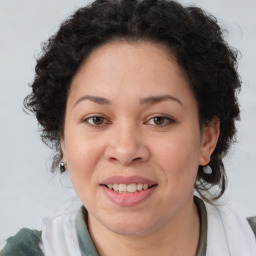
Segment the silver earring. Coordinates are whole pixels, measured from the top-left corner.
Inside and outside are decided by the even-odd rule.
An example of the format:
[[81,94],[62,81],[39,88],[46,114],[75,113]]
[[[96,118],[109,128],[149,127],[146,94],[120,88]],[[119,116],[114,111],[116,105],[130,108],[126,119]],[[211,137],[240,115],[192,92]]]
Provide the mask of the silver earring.
[[60,167],[60,171],[61,173],[65,172],[66,168],[66,163],[62,161],[60,163],[59,169]]
[[208,175],[212,174],[212,168],[208,165],[203,167],[203,172]]

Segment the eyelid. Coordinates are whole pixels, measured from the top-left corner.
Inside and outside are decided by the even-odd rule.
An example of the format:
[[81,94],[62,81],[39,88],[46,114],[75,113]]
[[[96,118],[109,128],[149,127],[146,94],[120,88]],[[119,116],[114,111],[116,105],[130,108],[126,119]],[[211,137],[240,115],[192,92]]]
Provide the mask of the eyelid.
[[[168,115],[164,114],[155,114],[147,119],[147,121],[143,124],[147,124],[158,127],[162,127],[167,126],[177,121],[172,117]],[[85,123],[90,126],[97,128],[101,128],[106,125],[112,123],[102,114],[92,114],[88,116],[87,116],[82,119],[82,122]],[[158,124],[152,124],[148,123],[155,118],[163,118],[165,119],[164,124],[156,125]],[[101,124],[94,124],[87,121],[95,117],[99,117],[103,119],[103,123]]]
[[[87,116],[81,120],[83,121],[81,122],[88,124],[88,125],[96,128],[100,128],[107,124],[110,124],[110,120],[109,122],[108,120],[104,115],[100,114],[94,114]],[[93,124],[87,121],[89,120],[95,117],[99,117],[104,119],[104,123],[102,124],[96,125],[98,124]]]
[[148,125],[152,125],[158,127],[162,127],[167,126],[175,122],[176,122],[174,118],[164,114],[155,114],[157,115],[152,116],[149,118],[148,119],[146,122],[147,124],[150,123],[148,122],[154,118],[161,117],[159,118],[164,118],[166,122],[166,119],[168,123],[166,124],[156,125],[158,124],[150,124]]

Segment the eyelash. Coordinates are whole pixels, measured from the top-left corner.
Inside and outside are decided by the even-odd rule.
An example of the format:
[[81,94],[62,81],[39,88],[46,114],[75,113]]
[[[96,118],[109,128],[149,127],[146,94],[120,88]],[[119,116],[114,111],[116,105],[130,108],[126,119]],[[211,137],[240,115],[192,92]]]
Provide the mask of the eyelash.
[[[106,118],[103,116],[97,115],[93,115],[95,116],[91,116],[83,120],[83,122],[85,122],[91,126],[98,128],[102,127],[103,126],[108,123],[111,123],[109,122],[108,122]],[[93,119],[94,119],[96,118],[101,118],[104,122],[104,124],[100,124],[90,123],[89,120],[92,120],[93,123]]]
[[[95,116],[91,116],[83,120],[83,122],[86,122],[87,124],[96,128],[100,128],[107,124],[111,124],[110,123],[104,116],[93,115]],[[164,122],[164,124],[158,124],[160,125],[153,124],[149,124],[151,125],[159,127],[162,127],[170,125],[170,124],[175,122],[176,121],[172,118],[167,116],[162,115],[159,115],[152,117],[147,121],[145,122],[146,124],[150,122],[149,121],[153,120],[157,118],[162,118]],[[93,119],[95,119],[96,118],[100,118],[104,123],[99,124],[91,123],[90,124],[89,120],[93,120],[91,121],[94,122]]]
[[172,118],[167,116],[161,115],[156,115],[158,116],[151,117],[147,122],[148,124],[150,120],[155,120],[153,119],[159,118],[164,119],[164,121],[163,119],[164,123],[159,125],[153,124],[151,124],[158,127],[162,127],[167,126],[175,122],[176,121]]

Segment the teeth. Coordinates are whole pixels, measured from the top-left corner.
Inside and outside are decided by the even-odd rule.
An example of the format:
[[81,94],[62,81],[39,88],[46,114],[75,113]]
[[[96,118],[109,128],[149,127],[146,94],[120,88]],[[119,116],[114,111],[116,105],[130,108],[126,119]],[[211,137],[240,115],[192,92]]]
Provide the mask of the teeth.
[[113,189],[114,191],[118,191],[118,184],[113,184]]
[[136,192],[137,188],[136,184],[130,184],[128,185],[127,186],[127,192],[133,193],[131,192]]
[[140,191],[142,190],[143,186],[142,184],[137,184],[137,190]]
[[149,188],[149,185],[147,184],[137,184],[133,183],[134,184],[109,184],[106,186],[110,189],[114,190],[115,192],[124,193],[133,193],[137,191],[140,191],[145,190]]
[[122,192],[120,193],[125,192],[126,192],[127,186],[126,184],[119,184],[118,187],[119,192]]
[[143,184],[143,190],[149,189],[148,188],[148,184]]
[[107,185],[109,189],[112,189],[113,188],[113,184],[108,184],[110,185]]

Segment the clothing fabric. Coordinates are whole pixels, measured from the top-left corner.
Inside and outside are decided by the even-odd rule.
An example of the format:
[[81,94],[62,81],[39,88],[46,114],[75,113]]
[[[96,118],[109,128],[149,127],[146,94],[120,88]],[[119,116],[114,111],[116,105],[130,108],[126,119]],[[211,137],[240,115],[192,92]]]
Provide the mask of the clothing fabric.
[[11,237],[7,239],[7,243],[3,250],[1,251],[0,252],[0,256],[42,256],[44,255],[40,247],[41,243],[41,236],[42,232],[25,228],[23,228],[13,237]]
[[[81,207],[77,213],[58,215],[44,220],[44,228],[40,231],[31,230],[27,229],[23,229],[17,233],[14,237],[9,238],[5,247],[0,253],[0,256],[40,256],[44,255],[49,256],[99,256],[91,238],[86,224],[87,212],[85,208]],[[221,206],[217,207],[206,203],[198,197],[194,197],[194,201],[197,207],[200,219],[200,237],[196,256],[256,256],[256,241],[252,229],[247,221],[236,214],[227,206]],[[256,218],[250,218],[250,223],[256,223]]]
[[239,216],[228,206],[220,206],[216,207],[209,204],[206,204],[208,222],[207,243],[207,252],[206,256],[256,256],[256,242],[255,238],[252,227],[250,227],[249,223],[246,219]]

